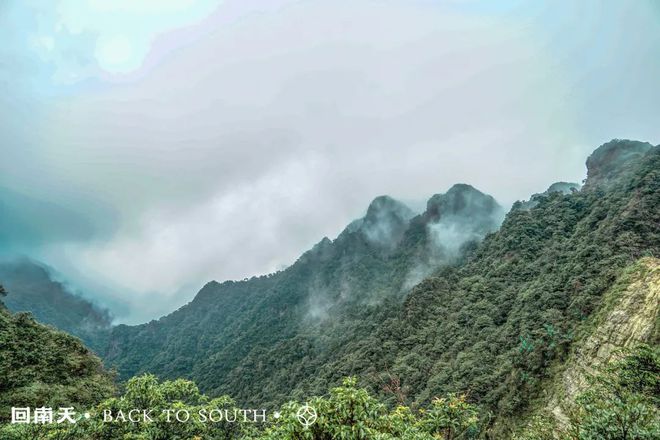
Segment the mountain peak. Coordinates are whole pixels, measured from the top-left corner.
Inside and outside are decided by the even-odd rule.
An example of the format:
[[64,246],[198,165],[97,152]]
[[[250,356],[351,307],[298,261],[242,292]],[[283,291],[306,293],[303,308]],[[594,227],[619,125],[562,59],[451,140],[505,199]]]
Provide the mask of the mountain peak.
[[546,190],[544,194],[549,194],[558,192],[565,195],[570,194],[575,191],[579,191],[581,186],[579,184],[572,182],[567,182],[561,181],[554,183]]
[[385,216],[394,216],[402,220],[408,220],[414,216],[414,212],[404,204],[386,195],[377,196],[369,205],[364,220],[371,222],[376,221]]
[[452,186],[446,193],[433,195],[427,202],[427,209],[425,215],[429,220],[436,220],[441,217],[447,215],[457,215],[466,216],[479,215],[485,211],[492,212],[502,209],[492,196],[483,193],[472,186],[464,183],[460,183]]
[[413,211],[404,204],[388,196],[384,195],[375,198],[370,204],[364,217],[359,225],[359,229],[370,243],[390,247],[398,244],[408,226],[410,219],[415,215]]
[[547,190],[541,193],[536,193],[531,196],[529,200],[516,202],[512,208],[512,210],[529,210],[537,206],[542,198],[553,193],[559,193],[563,195],[567,195],[580,190],[581,189],[581,185],[571,182],[558,181],[549,186]]
[[587,180],[584,186],[591,186],[605,183],[606,184],[612,179],[617,177],[632,161],[642,156],[654,146],[650,143],[623,139],[614,139],[597,148],[587,159],[586,163],[587,169]]

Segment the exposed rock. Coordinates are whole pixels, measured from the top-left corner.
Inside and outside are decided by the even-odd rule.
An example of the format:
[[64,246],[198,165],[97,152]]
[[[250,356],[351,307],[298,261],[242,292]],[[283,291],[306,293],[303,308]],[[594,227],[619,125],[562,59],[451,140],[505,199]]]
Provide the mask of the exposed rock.
[[379,196],[371,202],[361,223],[359,229],[370,242],[381,246],[391,248],[397,245],[400,241],[409,224],[409,220],[414,216],[414,212],[404,204],[388,196]]
[[444,194],[436,194],[429,199],[427,203],[427,208],[424,215],[428,221],[432,222],[437,221],[442,217],[453,216],[459,216],[468,218],[501,211],[501,207],[492,196],[485,194],[468,184],[455,184]]
[[633,162],[642,156],[654,146],[650,143],[637,141],[627,140],[615,139],[602,145],[598,148],[588,157],[586,162],[587,170],[587,179],[585,184],[585,188],[590,188],[597,185],[601,186],[606,185],[613,179],[623,172]]
[[515,203],[512,209],[515,210],[528,210],[533,208],[538,205],[539,202],[543,197],[553,193],[560,193],[564,195],[567,195],[580,190],[581,186],[576,183],[559,181],[552,184],[547,190],[542,193],[537,193],[532,195],[529,200]]
[[553,193],[558,192],[562,194],[570,194],[575,191],[579,191],[581,185],[576,183],[568,182],[559,181],[561,182],[556,182],[551,185],[545,192],[545,194],[549,194]]
[[588,388],[588,377],[594,373],[596,369],[614,360],[621,349],[631,348],[641,343],[653,342],[658,336],[658,319],[660,315],[660,259],[645,257],[630,268],[604,296],[602,308],[590,320],[589,327],[594,329],[585,336],[582,342],[577,342],[575,351],[567,362],[555,388],[555,393],[550,399],[546,408],[553,414],[561,426],[567,422],[566,411],[577,396]]

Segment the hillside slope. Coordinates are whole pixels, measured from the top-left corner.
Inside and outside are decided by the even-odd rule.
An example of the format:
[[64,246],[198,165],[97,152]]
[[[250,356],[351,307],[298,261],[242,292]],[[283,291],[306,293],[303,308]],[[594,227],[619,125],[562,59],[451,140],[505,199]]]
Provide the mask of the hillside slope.
[[549,384],[545,386],[546,394],[534,404],[538,409],[526,418],[531,419],[536,415],[551,416],[560,428],[566,428],[569,418],[567,414],[571,412],[578,396],[588,390],[590,386],[589,380],[598,372],[620,358],[621,354],[643,344],[657,346],[660,339],[660,258],[645,257],[627,268],[603,297],[603,304],[580,328],[570,354],[566,362],[556,366],[557,371]]
[[[194,378],[207,393],[236,395],[238,401],[263,404],[323,393],[329,384],[339,383],[344,376],[356,375],[374,391],[383,394],[391,382],[399,385],[396,393],[384,397],[417,405],[428,403],[435,396],[462,391],[492,413],[496,422],[494,435],[502,437],[512,428],[504,420],[514,420],[541,391],[551,375],[551,366],[567,361],[579,327],[602,305],[603,295],[627,267],[645,255],[660,255],[660,148],[637,141],[615,140],[601,146],[587,159],[588,177],[580,191],[552,191],[535,196],[533,206],[514,205],[498,232],[487,235],[481,244],[469,238],[484,233],[478,213],[492,219],[488,197],[474,197],[470,187],[457,186],[442,196],[431,198],[425,212],[406,223],[404,214],[387,213],[387,231],[397,244],[383,246],[363,229],[371,224],[367,217],[350,225],[335,241],[324,239],[284,272],[239,283],[208,284],[189,305],[158,321],[135,327],[121,326],[115,329],[105,358],[109,365],[117,365],[124,376],[148,370],[167,377],[181,376]],[[388,200],[376,204],[404,213]],[[458,247],[449,237],[468,237]],[[436,237],[443,238],[442,246],[432,246]],[[406,286],[415,286],[409,294]]]
[[114,393],[113,377],[102,368],[101,361],[86,348],[79,339],[38,323],[30,315],[22,313],[11,314],[0,301],[0,373],[0,423],[9,419],[12,407],[73,407],[78,408],[92,405]]
[[106,365],[116,366],[123,377],[147,371],[169,378],[181,376],[194,379],[204,390],[213,394],[230,394],[240,401],[266,402],[286,400],[297,381],[303,380],[319,368],[356,333],[370,332],[380,321],[381,314],[398,306],[411,287],[436,268],[456,263],[488,233],[497,229],[503,214],[495,200],[468,185],[461,184],[431,198],[424,213],[416,216],[404,205],[386,196],[377,197],[368,208],[364,217],[353,222],[333,241],[325,238],[287,269],[272,275],[239,282],[209,283],[200,291],[192,302],[168,316],[141,326],[119,326],[113,330],[105,356]]
[[0,263],[0,282],[12,293],[4,299],[6,307],[13,312],[29,312],[40,322],[57,328],[80,338],[92,349],[97,350],[101,344],[101,340],[112,324],[109,312],[98,307],[87,300],[70,292],[67,287],[53,278],[50,269],[36,262],[25,259],[12,261]]
[[520,417],[521,427],[515,439],[571,439],[578,430],[584,438],[656,438],[660,430],[660,389],[658,385],[660,367],[660,260],[653,257],[643,257],[636,263],[626,268],[608,291],[604,294],[602,304],[596,312],[579,327],[571,352],[566,361],[550,368],[553,372],[543,387],[543,393],[533,400],[529,411]]
[[[530,398],[540,393],[553,365],[566,360],[577,329],[601,304],[603,294],[619,276],[623,269],[645,255],[660,255],[660,148],[639,142],[615,140],[600,147],[589,160],[589,177],[583,189],[569,194],[554,192],[536,199],[537,205],[528,210],[513,208],[497,233],[489,235],[464,264],[442,270],[418,285],[407,298],[402,309],[389,313],[385,321],[368,332],[354,334],[350,342],[340,347],[325,366],[309,374],[309,378],[296,384],[295,389],[303,393],[319,391],[323,383],[334,383],[347,375],[360,375],[375,390],[381,390],[391,376],[397,378],[406,400],[420,404],[426,403],[434,396],[455,392],[467,392],[472,400],[492,411],[496,420],[513,419],[526,407]],[[496,434],[502,437],[509,427],[500,425]]]

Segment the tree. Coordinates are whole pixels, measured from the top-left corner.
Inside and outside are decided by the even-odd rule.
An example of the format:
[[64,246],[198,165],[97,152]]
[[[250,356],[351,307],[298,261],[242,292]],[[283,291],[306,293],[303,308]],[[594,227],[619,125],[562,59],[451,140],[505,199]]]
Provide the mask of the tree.
[[479,421],[477,408],[466,401],[466,395],[461,395],[451,394],[446,398],[435,398],[432,402],[431,407],[424,415],[422,422],[428,432],[443,439],[450,440],[454,440],[460,438],[471,438],[477,435],[479,431],[478,426]]
[[628,355],[602,371],[592,379],[590,389],[578,397],[576,410],[572,417],[570,435],[580,440],[612,440],[653,439],[660,438],[660,412],[658,406],[660,399],[658,374],[660,374],[660,348],[642,345],[629,352]]
[[430,407],[417,413],[405,406],[400,405],[391,410],[363,389],[357,387],[357,379],[348,378],[343,381],[342,386],[332,389],[329,396],[312,399],[307,404],[317,412],[318,417],[314,424],[307,427],[302,425],[297,416],[303,406],[294,402],[287,403],[282,410],[282,416],[265,433],[259,440],[273,440],[298,439],[321,440],[341,439],[350,440],[370,439],[393,440],[432,440],[436,439],[451,440],[476,438],[480,431],[477,407],[467,402],[464,395],[450,395],[445,398],[434,399]]
[[660,410],[658,405],[660,401],[660,348],[641,345],[626,353],[621,359],[602,369],[590,379],[590,388],[578,396],[569,412],[568,426],[558,427],[551,415],[535,417],[527,431],[518,439],[525,440],[648,440],[660,438]]

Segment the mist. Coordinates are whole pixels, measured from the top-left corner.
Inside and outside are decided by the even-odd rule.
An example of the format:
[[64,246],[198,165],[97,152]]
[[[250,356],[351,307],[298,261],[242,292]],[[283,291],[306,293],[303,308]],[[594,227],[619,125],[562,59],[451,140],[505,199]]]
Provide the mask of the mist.
[[[76,2],[5,2],[0,8],[0,184],[0,255],[25,255],[50,265],[81,290],[112,310],[119,322],[134,323],[158,317],[189,301],[207,280],[237,279],[272,272],[289,264],[324,236],[335,237],[380,194],[417,202],[458,182],[467,182],[494,196],[504,208],[560,180],[580,182],[585,176],[584,160],[595,147],[615,137],[658,142],[660,60],[647,54],[660,53],[657,6],[652,2],[604,5],[600,2],[563,3],[386,1],[167,1],[93,3],[79,8]],[[459,226],[439,224],[428,230],[452,246],[470,238]],[[374,241],[388,239],[390,230],[372,230]]]

